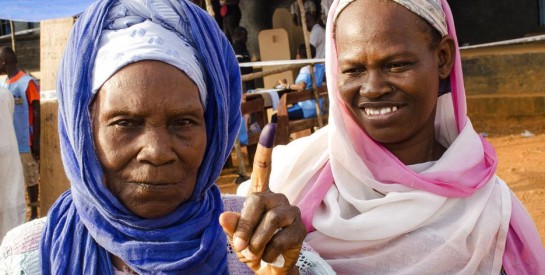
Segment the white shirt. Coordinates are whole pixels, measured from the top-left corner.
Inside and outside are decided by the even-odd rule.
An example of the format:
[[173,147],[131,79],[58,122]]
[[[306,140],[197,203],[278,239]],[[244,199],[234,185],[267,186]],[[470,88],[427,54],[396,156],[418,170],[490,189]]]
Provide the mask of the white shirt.
[[321,26],[319,24],[315,24],[312,29],[310,33],[309,41],[316,49],[316,57],[314,58],[325,58],[325,29]]

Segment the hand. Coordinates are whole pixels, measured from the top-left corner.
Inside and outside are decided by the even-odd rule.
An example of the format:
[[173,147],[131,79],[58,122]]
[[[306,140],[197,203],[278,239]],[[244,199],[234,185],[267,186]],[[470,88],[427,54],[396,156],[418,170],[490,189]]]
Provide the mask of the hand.
[[[240,261],[245,263],[257,274],[298,274],[298,269],[296,265],[303,242],[307,232],[301,219],[299,208],[290,205],[285,195],[268,192],[251,194],[246,201],[241,214],[233,212],[226,212],[220,215],[220,223],[228,236],[231,245]],[[260,262],[274,263],[274,265],[268,264],[262,267]]]
[[31,146],[31,152],[35,159],[38,160],[40,159],[40,146],[38,144],[34,143]]
[[280,80],[278,81],[278,85],[285,89],[288,85],[287,80],[285,79]]
[[[298,269],[295,265],[298,259],[302,243],[307,233],[298,208],[290,205],[288,199],[282,194],[277,194],[270,191],[268,185],[270,170],[272,145],[274,138],[275,127],[269,124],[263,129],[254,160],[254,166],[252,176],[252,184],[249,195],[246,201],[241,214],[233,212],[226,212],[220,215],[220,223],[228,236],[231,244],[239,259],[246,264],[257,274],[298,274]],[[261,267],[261,261],[272,263]]]

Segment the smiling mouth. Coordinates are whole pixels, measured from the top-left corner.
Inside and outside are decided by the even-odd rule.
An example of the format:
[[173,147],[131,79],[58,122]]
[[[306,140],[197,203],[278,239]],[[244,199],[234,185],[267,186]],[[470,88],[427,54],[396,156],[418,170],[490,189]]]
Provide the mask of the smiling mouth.
[[375,116],[387,114],[392,113],[397,111],[400,107],[396,106],[389,106],[387,107],[366,107],[364,108],[364,112],[369,116]]

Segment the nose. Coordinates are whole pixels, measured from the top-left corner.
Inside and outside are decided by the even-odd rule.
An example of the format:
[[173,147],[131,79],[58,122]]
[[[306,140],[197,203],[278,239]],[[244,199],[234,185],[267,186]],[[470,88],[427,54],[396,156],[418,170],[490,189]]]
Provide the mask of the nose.
[[387,81],[386,77],[382,71],[378,70],[370,70],[363,78],[362,84],[360,88],[360,95],[369,98],[379,98],[384,95],[392,91],[391,85]]
[[137,156],[137,162],[146,163],[156,166],[160,166],[172,163],[176,161],[177,155],[174,150],[173,145],[173,140],[166,127],[156,126],[157,127],[150,126],[152,127],[146,127],[145,131],[141,139],[142,147]]

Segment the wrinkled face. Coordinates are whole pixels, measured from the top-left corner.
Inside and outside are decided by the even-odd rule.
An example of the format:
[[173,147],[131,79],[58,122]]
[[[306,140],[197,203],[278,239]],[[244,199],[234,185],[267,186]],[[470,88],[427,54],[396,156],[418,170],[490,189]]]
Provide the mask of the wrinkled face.
[[121,203],[136,215],[145,218],[155,218],[167,215],[191,197],[196,183],[197,174],[205,153],[206,145],[206,133],[203,108],[201,103],[197,86],[182,71],[168,64],[156,61],[142,61],[124,67],[109,79],[100,89],[92,107],[94,141],[99,160],[103,168],[106,186]]
[[445,54],[440,48],[444,46],[431,46],[432,38],[431,32],[426,31],[426,23],[419,17],[403,7],[390,1],[359,0],[349,5],[340,15],[336,24],[336,43],[338,55],[339,75],[338,81],[340,96],[357,122],[371,138],[385,145],[412,142],[416,139],[433,139],[435,110],[440,79],[448,77],[451,68],[441,68]]

